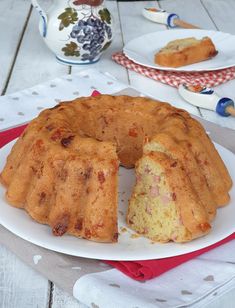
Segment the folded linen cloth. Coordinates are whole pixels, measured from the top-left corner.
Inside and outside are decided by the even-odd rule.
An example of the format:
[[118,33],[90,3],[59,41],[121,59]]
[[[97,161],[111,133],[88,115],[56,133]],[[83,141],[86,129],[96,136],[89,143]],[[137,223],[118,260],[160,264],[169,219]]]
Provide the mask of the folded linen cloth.
[[160,82],[178,88],[179,85],[185,83],[189,85],[198,84],[209,87],[214,87],[227,82],[235,78],[235,67],[228,68],[214,71],[200,72],[189,72],[171,71],[161,70],[144,66],[136,63],[125,56],[124,52],[117,52],[112,55],[112,59],[119,64],[129,69]]
[[73,290],[74,296],[90,307],[94,307],[91,303],[95,304],[95,307],[109,308],[111,301],[112,307],[119,308],[127,308],[132,307],[147,308],[189,308],[230,307],[234,300],[235,296],[234,292],[235,288],[235,257],[233,252],[235,251],[235,241],[231,241],[194,259],[184,263],[157,277],[147,281],[137,281],[125,276],[120,272],[114,269],[97,273],[84,275],[75,284]]

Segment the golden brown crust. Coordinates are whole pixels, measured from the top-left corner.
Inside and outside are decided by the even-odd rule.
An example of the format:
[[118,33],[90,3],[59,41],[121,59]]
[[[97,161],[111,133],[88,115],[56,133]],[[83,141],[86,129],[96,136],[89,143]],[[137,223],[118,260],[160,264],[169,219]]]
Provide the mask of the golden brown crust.
[[[187,39],[177,40],[170,42],[166,47],[162,49],[157,53],[155,55],[154,62],[161,66],[171,67],[175,67],[175,68],[188,65],[206,60],[210,59],[217,55],[218,51],[216,50],[214,45],[211,39],[206,37],[196,42],[194,42],[191,37],[187,40],[192,40],[192,44],[187,44],[185,47],[180,45],[186,41]],[[169,50],[169,45],[176,47]]]

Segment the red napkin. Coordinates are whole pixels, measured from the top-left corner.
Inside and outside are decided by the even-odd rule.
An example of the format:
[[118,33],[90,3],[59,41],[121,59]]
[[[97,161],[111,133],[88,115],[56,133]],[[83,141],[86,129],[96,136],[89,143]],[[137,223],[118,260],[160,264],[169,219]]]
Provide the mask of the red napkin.
[[218,242],[214,244],[199,250],[189,253],[182,255],[162,259],[142,261],[103,261],[106,263],[114,267],[133,279],[140,281],[148,280],[156,277],[179,265],[192,259],[219,246],[228,242],[235,239],[235,232],[233,234]]
[[6,144],[18,137],[19,137],[26,127],[28,125],[27,124],[14,128],[6,130],[7,131],[0,132],[0,148],[4,146]]
[[214,87],[229,81],[235,78],[235,67],[227,68],[219,70],[214,71],[198,72],[190,72],[170,71],[162,70],[151,68],[138,64],[126,57],[123,52],[117,52],[112,55],[112,59],[119,64],[127,68],[143,75],[150,78],[161,82],[177,88],[180,84],[184,84],[193,85],[198,84],[209,87]]
[[[194,252],[174,257],[166,258],[157,260],[137,261],[103,261],[106,263],[114,267],[133,279],[140,281],[144,281],[156,277],[173,268],[198,256],[206,252],[230,241],[235,239],[235,232],[233,234],[222,240],[212,245]],[[0,148],[11,141],[19,136],[24,130],[27,125],[26,124],[0,133]],[[94,91],[91,96],[99,95],[101,93]]]

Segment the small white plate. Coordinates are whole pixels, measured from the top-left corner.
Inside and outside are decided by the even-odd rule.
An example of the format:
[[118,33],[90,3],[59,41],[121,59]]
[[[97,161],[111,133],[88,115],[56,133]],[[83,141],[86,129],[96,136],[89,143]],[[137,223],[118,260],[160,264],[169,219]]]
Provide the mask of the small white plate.
[[[210,234],[203,237],[184,244],[170,243],[163,244],[157,243],[151,243],[151,241],[142,237],[132,238],[131,235],[134,234],[126,225],[125,220],[126,209],[131,190],[135,181],[134,170],[127,170],[120,167],[119,208],[119,228],[120,234],[118,243],[114,244],[109,244],[97,243],[67,235],[60,237],[53,236],[49,227],[38,223],[31,219],[29,215],[24,210],[18,209],[8,205],[4,199],[5,189],[0,184],[0,223],[11,232],[24,239],[39,246],[55,251],[71,255],[96,259],[117,260],[140,260],[157,259],[175,256],[191,252],[205,247],[215,243],[235,232],[235,224],[234,220],[235,214],[235,185],[230,193],[231,199],[229,206],[219,209]],[[221,146],[217,145],[216,146],[225,163],[229,169],[234,182],[235,182],[235,155]],[[15,141],[4,146],[0,151],[0,171],[3,168],[6,158],[12,147]],[[122,227],[126,228],[127,232],[122,232]]]
[[[234,66],[235,64],[235,36],[227,33],[206,30],[192,29],[182,30],[169,30],[150,33],[134,39],[127,43],[124,47],[123,51],[128,58],[139,64],[152,68],[170,71],[208,71],[217,70]],[[183,38],[192,37],[199,39],[203,38],[205,36],[210,37],[218,50],[218,54],[211,59],[193,64],[176,68],[160,66],[154,63],[154,55],[170,41]]]

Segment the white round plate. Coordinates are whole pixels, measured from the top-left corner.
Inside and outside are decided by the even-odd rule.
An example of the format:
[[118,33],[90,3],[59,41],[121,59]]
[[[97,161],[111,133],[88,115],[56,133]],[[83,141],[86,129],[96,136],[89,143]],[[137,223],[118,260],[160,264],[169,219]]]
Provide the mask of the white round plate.
[[[125,45],[123,50],[125,55],[130,59],[139,64],[152,68],[170,71],[211,71],[231,67],[235,65],[235,36],[227,33],[206,30],[192,29],[182,30],[169,30],[150,33],[134,39],[129,42]],[[176,68],[160,66],[154,63],[154,55],[170,41],[183,38],[192,37],[199,39],[203,38],[205,36],[210,37],[214,43],[219,53],[211,59],[193,64]]]
[[[112,260],[140,260],[157,259],[175,256],[191,252],[205,247],[215,243],[235,232],[235,224],[234,220],[235,214],[235,185],[230,193],[231,199],[229,206],[219,209],[211,232],[207,235],[203,237],[184,244],[170,243],[163,244],[157,243],[153,243],[148,239],[141,237],[135,237],[135,233],[126,226],[125,220],[125,216],[128,199],[135,180],[134,177],[134,171],[120,168],[119,207],[119,230],[120,234],[118,243],[114,244],[109,244],[97,243],[67,235],[60,237],[53,236],[49,227],[38,223],[31,219],[29,215],[24,210],[15,208],[8,205],[4,199],[5,189],[0,184],[0,222],[3,226],[16,235],[32,243],[45,248],[70,255],[97,259]],[[225,163],[230,169],[230,173],[235,183],[235,155],[220,145],[216,146]],[[6,158],[12,147],[15,141],[13,141],[0,150],[0,171],[3,168]],[[125,232],[121,231],[124,226],[128,230]],[[134,237],[130,236],[134,234]]]

